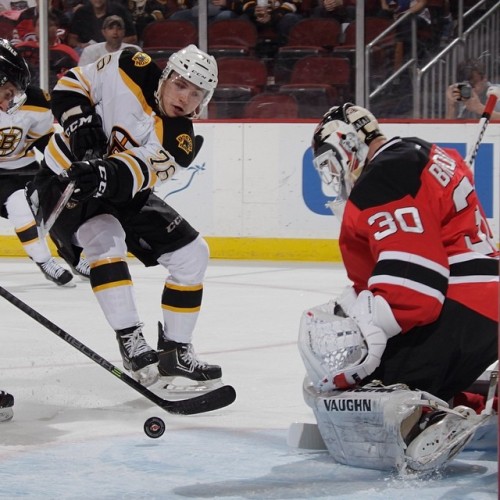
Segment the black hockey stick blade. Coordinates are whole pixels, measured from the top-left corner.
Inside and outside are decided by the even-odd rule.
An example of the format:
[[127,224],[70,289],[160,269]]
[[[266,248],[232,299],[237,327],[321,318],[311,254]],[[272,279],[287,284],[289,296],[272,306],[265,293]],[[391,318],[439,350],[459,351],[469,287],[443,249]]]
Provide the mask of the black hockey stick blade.
[[219,409],[231,404],[236,399],[236,392],[232,386],[226,385],[196,397],[183,400],[167,400],[158,396],[85,345],[9,292],[4,288],[0,286],[0,295],[16,307],[96,363],[108,371],[155,404],[171,414],[188,415],[202,413]]

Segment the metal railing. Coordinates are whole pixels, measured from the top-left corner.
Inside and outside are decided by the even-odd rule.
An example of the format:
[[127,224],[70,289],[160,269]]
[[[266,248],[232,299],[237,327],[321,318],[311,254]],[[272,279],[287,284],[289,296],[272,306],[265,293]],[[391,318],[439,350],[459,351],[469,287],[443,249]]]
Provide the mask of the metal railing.
[[[427,64],[417,72],[416,88],[418,97],[414,114],[415,118],[444,118],[446,110],[446,90],[448,86],[458,81],[457,69],[460,63],[467,59],[479,59],[485,68],[486,76],[494,83],[500,76],[500,2],[487,11],[447,47],[440,52]],[[473,8],[478,8],[479,4]]]
[[[472,58],[481,60],[486,70],[486,75],[494,81],[500,79],[500,1],[489,7],[491,0],[481,0],[465,13],[462,0],[458,0],[457,37],[427,63],[421,67],[417,56],[418,46],[417,15],[406,13],[366,45],[364,52],[363,97],[364,105],[370,108],[374,99],[382,95],[398,79],[404,74],[409,74],[410,85],[407,89],[407,99],[411,100],[412,106],[409,114],[414,118],[444,118],[446,110],[446,91],[449,85],[457,81],[457,69],[461,61]],[[395,32],[402,23],[407,22],[411,17],[410,56],[405,62],[372,90],[374,83],[372,68],[375,50],[388,35]],[[479,13],[480,17],[465,31],[463,31],[464,22],[471,16]]]

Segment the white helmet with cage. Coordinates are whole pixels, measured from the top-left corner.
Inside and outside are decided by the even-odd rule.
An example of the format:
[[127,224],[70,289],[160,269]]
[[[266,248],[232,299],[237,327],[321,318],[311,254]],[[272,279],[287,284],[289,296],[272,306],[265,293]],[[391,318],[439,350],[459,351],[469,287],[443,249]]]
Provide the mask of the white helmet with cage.
[[346,103],[341,106],[332,107],[324,116],[314,132],[312,145],[314,156],[313,163],[320,176],[323,183],[331,186],[338,195],[339,201],[345,203],[356,180],[359,176],[366,162],[369,144],[377,137],[382,136],[376,118],[366,109],[351,103]]
[[161,110],[160,90],[163,82],[171,76],[172,72],[176,73],[186,80],[205,91],[204,97],[196,112],[198,116],[206,105],[207,106],[212,97],[218,82],[218,68],[215,58],[201,50],[193,44],[191,44],[170,56],[161,76],[156,94],[157,100]]

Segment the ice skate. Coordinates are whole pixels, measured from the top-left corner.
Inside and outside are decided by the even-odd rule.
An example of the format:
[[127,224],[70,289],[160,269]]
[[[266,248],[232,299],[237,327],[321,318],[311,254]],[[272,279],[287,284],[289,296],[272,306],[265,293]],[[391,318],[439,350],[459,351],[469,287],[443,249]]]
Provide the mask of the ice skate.
[[10,394],[4,391],[0,391],[0,422],[8,421],[13,418],[13,413],[14,397]]
[[154,384],[158,379],[158,355],[147,343],[143,336],[140,323],[140,325],[116,331],[124,368],[131,373],[132,377],[143,385],[148,386]]
[[86,259],[82,257],[80,257],[80,259],[76,266],[71,266],[72,270],[74,274],[80,276],[80,278],[86,281],[90,279],[90,266]]
[[74,276],[67,270],[62,267],[56,262],[54,258],[51,258],[45,262],[41,263],[36,263],[46,278],[48,280],[53,282],[59,286],[75,286],[71,282]]
[[163,335],[163,329],[161,323],[159,323],[158,355],[159,359],[158,368],[160,376],[160,380],[161,388],[170,392],[183,394],[192,392],[197,393],[207,391],[222,386],[221,376],[222,376],[221,366],[209,364],[198,359],[191,343],[180,343],[165,339]]
[[458,406],[452,410],[448,410],[440,420],[430,419],[428,424],[423,431],[414,438],[408,446],[405,454],[408,468],[415,471],[426,471],[438,469],[450,461],[459,454],[462,450],[473,437],[476,430],[485,423],[489,415],[477,415],[472,409],[465,406]]

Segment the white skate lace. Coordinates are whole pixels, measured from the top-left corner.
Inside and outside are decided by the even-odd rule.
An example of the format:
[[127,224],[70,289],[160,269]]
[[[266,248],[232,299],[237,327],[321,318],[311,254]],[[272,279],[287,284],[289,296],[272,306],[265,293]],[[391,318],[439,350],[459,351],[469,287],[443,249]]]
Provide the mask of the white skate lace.
[[207,363],[199,360],[196,356],[192,344],[186,344],[183,350],[181,351],[180,356],[181,360],[188,365],[190,369],[203,368],[207,366]]
[[39,264],[45,273],[56,279],[57,279],[64,273],[65,269],[58,265],[53,258],[52,258],[47,261],[43,263]]
[[81,274],[82,275],[89,277],[90,275],[90,266],[88,262],[84,258],[80,258],[80,259],[78,263],[75,268],[77,272]]
[[152,351],[152,349],[147,343],[144,338],[142,333],[140,325],[137,329],[130,333],[126,334],[120,335],[124,347],[127,351],[130,358],[133,358],[144,353]]

